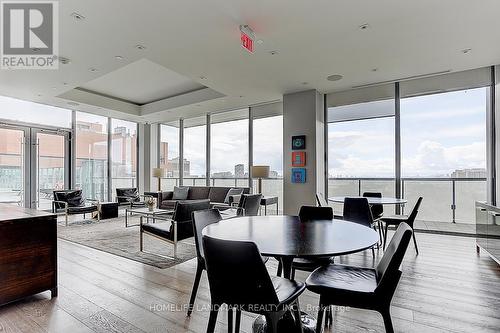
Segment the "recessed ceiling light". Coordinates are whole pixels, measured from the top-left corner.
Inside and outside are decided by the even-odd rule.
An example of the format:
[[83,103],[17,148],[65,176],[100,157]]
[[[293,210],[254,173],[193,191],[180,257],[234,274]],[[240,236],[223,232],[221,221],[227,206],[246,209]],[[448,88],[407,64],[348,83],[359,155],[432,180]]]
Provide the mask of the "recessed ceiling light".
[[67,82],[63,82],[63,85],[66,86],[69,84]]
[[279,52],[276,50],[272,50],[274,51],[270,51],[269,54],[273,55],[277,55]]
[[71,60],[68,58],[59,56],[58,59],[60,63],[66,65],[71,63]]
[[465,48],[467,49],[463,49],[461,52],[465,54],[469,53],[472,49],[470,48]]
[[359,29],[362,30],[366,30],[370,28],[370,25],[368,24],[363,24],[359,26]]
[[198,77],[202,80],[206,80],[208,78],[204,76],[202,76]]
[[99,70],[95,68],[89,68],[89,71],[92,72],[96,72]]
[[85,18],[84,16],[78,13],[74,12],[69,15],[75,19],[75,20],[80,21],[84,20]]
[[124,58],[124,57],[120,55],[116,55],[115,58],[117,60],[123,60]]
[[143,50],[147,48],[143,45],[139,44],[138,44],[134,47],[139,50]]
[[379,71],[378,70],[378,68],[374,68],[370,71],[375,72]]
[[243,98],[245,96],[241,95],[240,94],[239,98]]
[[343,77],[342,75],[338,74],[333,74],[335,75],[331,75],[327,77],[327,80],[330,81],[337,81],[342,79]]
[[308,85],[308,82],[302,82],[302,85]]
[[39,93],[39,94],[36,95],[39,97],[41,97],[43,95]]

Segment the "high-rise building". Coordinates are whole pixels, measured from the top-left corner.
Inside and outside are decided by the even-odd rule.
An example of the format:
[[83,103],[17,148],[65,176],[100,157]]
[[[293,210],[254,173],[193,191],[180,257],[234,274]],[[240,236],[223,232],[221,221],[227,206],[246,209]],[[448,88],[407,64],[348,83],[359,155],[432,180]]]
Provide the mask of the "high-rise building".
[[235,178],[244,178],[245,176],[244,165],[242,164],[238,164],[236,165],[235,166]]

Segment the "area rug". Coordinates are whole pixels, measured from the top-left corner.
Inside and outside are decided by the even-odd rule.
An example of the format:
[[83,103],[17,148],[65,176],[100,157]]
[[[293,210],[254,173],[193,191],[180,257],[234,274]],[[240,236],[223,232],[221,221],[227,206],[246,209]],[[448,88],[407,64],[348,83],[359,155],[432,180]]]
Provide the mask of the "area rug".
[[[177,250],[177,257],[173,259],[173,244],[166,242],[144,234],[144,252],[139,251],[139,226],[124,227],[124,216],[122,212],[120,217],[98,221],[94,219],[81,220],[79,216],[80,220],[70,221],[67,228],[62,221],[58,223],[58,237],[73,242],[106,252],[139,262],[160,268],[167,268],[191,259],[196,256],[196,251],[193,237],[178,243]],[[136,216],[128,217],[128,225],[138,224],[140,219]]]

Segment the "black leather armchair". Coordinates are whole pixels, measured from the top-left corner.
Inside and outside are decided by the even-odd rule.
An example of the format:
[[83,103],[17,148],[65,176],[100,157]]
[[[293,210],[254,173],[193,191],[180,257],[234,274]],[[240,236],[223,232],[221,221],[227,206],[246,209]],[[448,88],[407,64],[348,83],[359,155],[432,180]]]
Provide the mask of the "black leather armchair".
[[407,249],[412,233],[411,228],[405,223],[401,223],[382,258],[375,268],[368,268],[335,264],[321,267],[315,270],[306,280],[307,289],[320,295],[319,308],[317,322],[316,333],[322,333],[322,321],[325,310],[331,305],[346,306],[378,311],[383,317],[386,332],[394,333],[390,312],[390,304],[402,274],[399,268]]
[[[145,207],[145,202],[146,198],[153,196],[149,195],[140,195],[137,188],[116,188],[116,201],[121,205],[119,206],[126,205],[131,207],[129,208],[140,207]],[[142,196],[143,200],[140,200]]]
[[224,205],[213,205],[212,209],[213,208],[219,210],[224,219],[240,216],[257,216],[259,211],[262,194],[242,194],[239,199],[237,207],[233,207]]
[[192,213],[199,210],[205,210],[209,209],[210,202],[207,198],[206,200],[201,200],[186,202],[177,202],[171,219],[164,218],[160,216],[155,217],[156,220],[165,220],[166,222],[155,223],[151,224],[150,223],[144,224],[141,218],[140,229],[140,251],[143,251],[143,235],[146,234],[168,242],[174,244],[174,257],[177,257],[177,243],[182,240],[194,236],[192,218]]
[[82,190],[57,190],[53,192],[54,201],[53,199],[52,204],[52,212],[56,213],[62,210],[65,215],[65,225],[68,226],[68,216],[70,215],[83,214],[85,219],[85,213],[90,213],[97,212],[98,221],[100,219],[100,215],[98,207],[99,201],[91,199],[84,199],[82,195]]

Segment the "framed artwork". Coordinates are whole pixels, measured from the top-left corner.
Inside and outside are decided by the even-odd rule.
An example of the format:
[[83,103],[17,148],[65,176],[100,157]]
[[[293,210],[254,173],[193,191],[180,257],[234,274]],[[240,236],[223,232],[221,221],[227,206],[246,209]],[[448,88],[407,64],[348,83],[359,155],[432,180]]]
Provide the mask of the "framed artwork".
[[305,183],[306,181],[306,169],[304,168],[292,168],[291,177],[291,182],[294,183]]
[[292,150],[304,150],[306,147],[306,137],[305,135],[301,135],[299,136],[292,136]]
[[306,152],[302,151],[298,152],[292,152],[292,167],[304,167],[306,164]]

